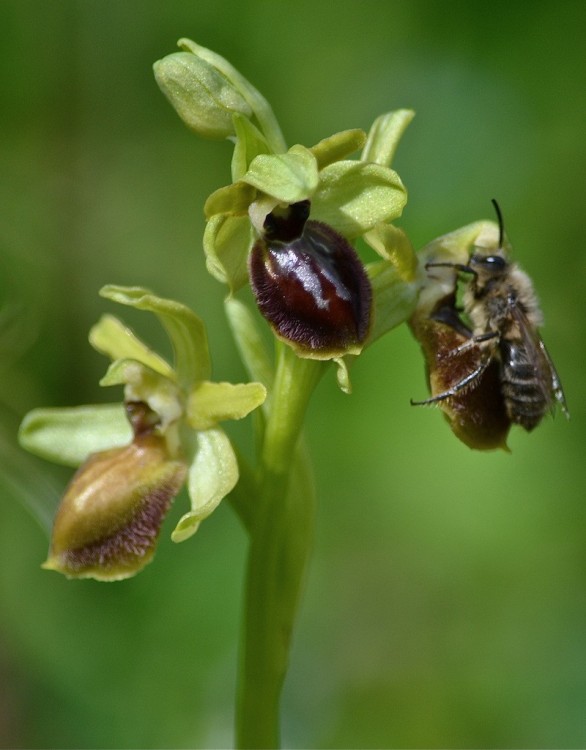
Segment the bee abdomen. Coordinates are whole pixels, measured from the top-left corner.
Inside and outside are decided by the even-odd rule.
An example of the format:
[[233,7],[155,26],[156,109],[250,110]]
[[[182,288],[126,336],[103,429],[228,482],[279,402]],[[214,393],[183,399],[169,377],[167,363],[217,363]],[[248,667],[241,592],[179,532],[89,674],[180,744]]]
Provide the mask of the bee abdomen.
[[548,409],[549,405],[534,367],[531,363],[524,348],[516,344],[501,341],[502,369],[502,391],[507,413],[512,423],[522,425],[528,432],[535,428],[539,423]]

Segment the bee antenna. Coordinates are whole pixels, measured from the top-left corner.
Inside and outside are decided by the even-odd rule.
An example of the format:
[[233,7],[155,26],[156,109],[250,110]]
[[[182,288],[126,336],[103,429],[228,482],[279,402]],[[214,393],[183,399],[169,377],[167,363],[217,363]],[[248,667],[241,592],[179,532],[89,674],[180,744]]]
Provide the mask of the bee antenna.
[[499,205],[497,201],[493,198],[491,202],[496,212],[499,226],[499,248],[503,248],[504,236],[504,225],[503,216]]

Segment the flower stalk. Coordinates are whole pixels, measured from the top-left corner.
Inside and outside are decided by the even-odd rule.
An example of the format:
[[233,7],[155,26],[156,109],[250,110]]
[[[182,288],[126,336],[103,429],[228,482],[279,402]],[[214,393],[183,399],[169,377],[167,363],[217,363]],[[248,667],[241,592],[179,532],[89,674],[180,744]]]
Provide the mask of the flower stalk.
[[324,363],[298,358],[288,346],[278,343],[279,353],[270,409],[262,442],[258,506],[251,532],[246,578],[245,601],[241,648],[240,673],[237,696],[236,739],[238,748],[279,748],[279,708],[280,696],[287,669],[293,628],[312,543],[314,520],[314,495],[309,461],[300,443],[300,435],[304,417],[311,395],[324,369]]

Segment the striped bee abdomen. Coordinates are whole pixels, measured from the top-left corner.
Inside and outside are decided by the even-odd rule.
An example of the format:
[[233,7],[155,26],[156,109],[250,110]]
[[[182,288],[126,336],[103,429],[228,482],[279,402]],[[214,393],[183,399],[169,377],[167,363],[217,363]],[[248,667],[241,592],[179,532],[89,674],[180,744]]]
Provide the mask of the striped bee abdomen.
[[540,376],[536,369],[535,360],[520,342],[513,342],[502,339],[499,345],[502,364],[502,391],[507,412],[511,422],[519,424],[529,431],[537,426],[550,406],[547,394],[544,390]]

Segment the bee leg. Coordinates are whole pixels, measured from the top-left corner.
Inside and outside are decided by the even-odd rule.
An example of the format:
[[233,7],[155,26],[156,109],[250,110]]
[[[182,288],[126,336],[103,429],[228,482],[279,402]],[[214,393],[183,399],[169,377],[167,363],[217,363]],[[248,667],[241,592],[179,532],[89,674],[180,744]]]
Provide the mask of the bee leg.
[[487,357],[481,362],[482,363],[451,388],[448,390],[427,399],[420,401],[409,400],[411,405],[427,405],[437,403],[447,399],[455,395],[475,380],[480,377],[487,368],[491,361],[491,357]]
[[455,355],[472,348],[477,345],[496,338],[500,338],[500,333],[497,331],[491,331],[486,333],[474,336],[453,350],[452,354]]
[[449,262],[429,262],[425,264],[426,270],[437,267],[447,267],[452,268],[458,271],[471,274],[475,277],[477,276],[477,272],[469,266],[464,264],[455,263]]

